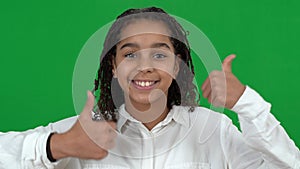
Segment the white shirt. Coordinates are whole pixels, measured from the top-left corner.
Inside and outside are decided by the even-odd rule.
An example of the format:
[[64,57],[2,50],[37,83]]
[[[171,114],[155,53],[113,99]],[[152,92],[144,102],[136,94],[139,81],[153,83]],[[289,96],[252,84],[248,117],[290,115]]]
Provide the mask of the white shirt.
[[9,132],[0,134],[0,168],[11,169],[53,169],[94,169],[98,168],[105,169],[218,169],[280,169],[288,168],[300,169],[300,154],[299,150],[288,136],[279,123],[270,112],[271,105],[263,100],[255,91],[248,87],[247,88],[237,103],[232,110],[238,113],[242,133],[232,124],[231,120],[224,115],[202,107],[196,107],[193,112],[189,111],[190,107],[174,106],[164,120],[158,124],[150,131],[140,122],[136,120],[127,113],[122,105],[119,110],[120,116],[117,126],[119,133],[117,140],[116,147],[109,152],[108,156],[101,160],[83,160],[75,158],[65,158],[53,163],[48,160],[46,154],[46,141],[50,132],[66,132],[76,121],[78,117],[72,117],[46,126],[23,132]]

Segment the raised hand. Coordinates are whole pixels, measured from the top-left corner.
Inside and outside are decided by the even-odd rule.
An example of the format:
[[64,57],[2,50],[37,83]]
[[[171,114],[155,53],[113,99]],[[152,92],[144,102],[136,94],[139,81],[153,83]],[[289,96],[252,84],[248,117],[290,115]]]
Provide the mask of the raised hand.
[[201,88],[203,93],[203,97],[207,98],[209,102],[215,106],[220,107],[225,107],[229,109],[231,109],[236,103],[239,99],[243,93],[246,87],[242,84],[232,72],[232,62],[235,57],[236,57],[234,54],[227,56],[224,60],[222,64],[222,71],[212,71],[209,75],[209,76],[204,82]]
[[114,146],[114,140],[117,134],[115,130],[116,126],[115,122],[97,121],[93,121],[91,117],[91,112],[93,108],[94,104],[94,97],[91,92],[88,92],[88,98],[86,104],[77,121],[71,129],[65,133],[59,134],[54,134],[51,138],[50,144],[52,155],[56,159],[60,159],[66,157],[75,157],[85,159],[101,159],[108,155],[108,150]]

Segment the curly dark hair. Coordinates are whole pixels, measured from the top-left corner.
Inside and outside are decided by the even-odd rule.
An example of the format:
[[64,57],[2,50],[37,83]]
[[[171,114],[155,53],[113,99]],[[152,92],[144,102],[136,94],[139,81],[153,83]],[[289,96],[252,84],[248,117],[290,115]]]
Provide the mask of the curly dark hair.
[[124,97],[120,97],[122,90],[119,85],[113,77],[112,68],[113,70],[113,64],[116,54],[116,46],[120,40],[120,34],[123,28],[130,24],[131,22],[135,22],[140,19],[145,19],[155,21],[161,21],[167,26],[171,33],[169,36],[171,42],[175,50],[175,55],[179,55],[181,60],[180,65],[180,69],[176,79],[173,80],[168,90],[167,102],[167,106],[170,110],[173,105],[191,106],[192,110],[197,105],[200,98],[197,88],[193,82],[194,76],[194,68],[190,52],[190,48],[186,37],[186,33],[180,24],[163,10],[155,7],[148,7],[150,8],[134,9],[128,9],[120,15],[117,18],[110,28],[106,36],[102,53],[100,59],[100,67],[95,82],[94,91],[98,90],[100,92],[99,99],[97,103],[99,112],[107,120],[117,121],[116,108],[124,103]]

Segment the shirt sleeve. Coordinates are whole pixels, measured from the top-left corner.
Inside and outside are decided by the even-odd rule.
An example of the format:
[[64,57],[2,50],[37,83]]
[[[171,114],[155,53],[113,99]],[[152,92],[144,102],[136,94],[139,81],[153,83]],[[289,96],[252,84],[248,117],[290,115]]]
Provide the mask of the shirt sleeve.
[[0,168],[11,169],[30,169],[34,168],[45,169],[53,169],[58,167],[56,166],[62,166],[58,168],[63,168],[68,162],[68,158],[60,160],[54,163],[52,163],[48,160],[46,152],[46,142],[48,137],[51,132],[58,132],[58,133],[67,131],[74,123],[76,120],[76,118],[71,118],[54,123],[52,123],[45,127],[41,126],[34,129],[22,132],[10,132],[4,133],[0,132]]
[[289,137],[284,129],[276,119],[270,112],[271,104],[266,102],[262,97],[251,88],[247,86],[245,91],[236,104],[231,110],[235,111],[238,115],[242,132],[245,142],[251,147],[255,150],[261,153],[264,159],[264,162],[274,167],[282,169],[285,168],[300,169],[300,154],[299,150],[293,141]]

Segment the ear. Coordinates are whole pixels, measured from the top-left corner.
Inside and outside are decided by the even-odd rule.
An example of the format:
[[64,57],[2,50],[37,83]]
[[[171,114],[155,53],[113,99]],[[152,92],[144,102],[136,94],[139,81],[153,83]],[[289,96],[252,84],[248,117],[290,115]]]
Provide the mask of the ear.
[[117,78],[117,74],[115,69],[112,70],[113,76],[113,78]]
[[117,78],[117,68],[116,63],[114,58],[112,61],[113,70],[112,68],[112,70],[113,78]]
[[178,74],[180,69],[180,65],[181,59],[179,58],[181,58],[180,54],[177,54],[175,58],[174,73],[174,78],[176,78]]

